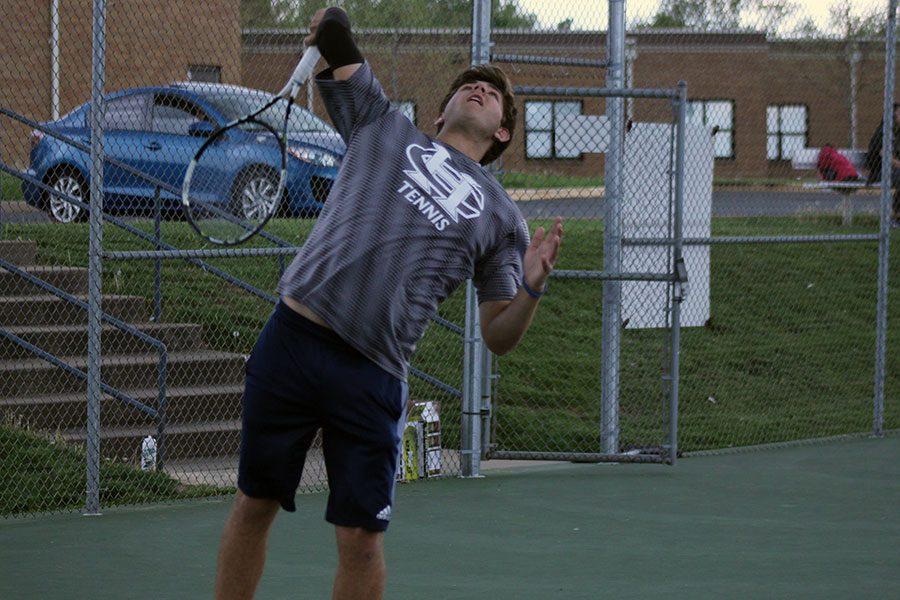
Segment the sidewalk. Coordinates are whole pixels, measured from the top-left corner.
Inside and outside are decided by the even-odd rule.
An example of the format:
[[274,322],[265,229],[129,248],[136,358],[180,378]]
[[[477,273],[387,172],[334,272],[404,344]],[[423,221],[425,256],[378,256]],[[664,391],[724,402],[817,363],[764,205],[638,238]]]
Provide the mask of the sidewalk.
[[0,201],[0,214],[5,213],[30,213],[35,212],[39,213],[42,212],[23,201]]

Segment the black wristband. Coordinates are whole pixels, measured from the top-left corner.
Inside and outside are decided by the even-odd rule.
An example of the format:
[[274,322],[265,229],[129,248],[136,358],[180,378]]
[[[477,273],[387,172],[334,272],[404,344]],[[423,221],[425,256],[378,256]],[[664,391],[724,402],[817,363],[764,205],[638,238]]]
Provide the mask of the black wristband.
[[523,276],[522,282],[522,286],[526,293],[531,297],[535,299],[539,299],[543,296],[546,291],[546,283],[543,290],[539,291],[533,290],[527,283]]
[[352,37],[349,16],[341,9],[333,7],[326,11],[316,30],[315,44],[323,57],[332,69],[348,65],[362,63],[364,59],[358,49]]

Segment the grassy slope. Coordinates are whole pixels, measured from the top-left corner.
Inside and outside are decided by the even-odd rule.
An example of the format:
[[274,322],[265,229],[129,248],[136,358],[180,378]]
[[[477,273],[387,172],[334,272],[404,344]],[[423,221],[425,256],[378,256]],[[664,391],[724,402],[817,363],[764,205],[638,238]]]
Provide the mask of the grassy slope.
[[[712,248],[712,318],[706,327],[683,329],[680,430],[682,449],[691,450],[792,439],[863,430],[870,426],[874,352],[876,246],[872,244],[815,244],[811,245],[719,246]],[[497,395],[497,441],[509,449],[596,450],[599,395],[600,285],[587,282],[555,281],[522,347],[500,361]],[[177,261],[165,263],[165,321],[201,321],[213,347],[247,353],[271,306]],[[658,330],[625,330],[622,353],[622,440],[624,444],[659,444],[663,435],[662,367],[665,336]],[[6,234],[39,240],[43,261],[86,265],[86,226],[10,225]],[[462,344],[457,336],[433,325],[419,346],[413,365],[456,386],[462,375]],[[716,219],[713,230],[719,235],[795,233],[832,233],[841,231],[835,219],[755,219]],[[560,268],[601,268],[602,225],[598,222],[570,222]],[[104,291],[152,296],[152,263],[148,262],[106,262]],[[277,259],[220,259],[211,262],[271,291],[279,274]],[[442,401],[445,446],[457,443],[459,402],[414,377],[411,382],[413,398]],[[900,370],[888,369],[887,427],[900,427]],[[308,222],[282,221],[271,224],[270,229],[299,244],[312,226]],[[187,248],[197,244],[184,223],[165,223],[165,238]],[[146,248],[108,226],[104,242],[108,249]],[[457,323],[462,323],[462,293],[457,293],[441,306],[441,315]],[[900,261],[893,260],[891,298],[900,292]],[[900,356],[900,335],[889,337],[889,357]],[[890,303],[891,323],[898,323],[900,302]],[[861,219],[855,231],[873,231],[873,223]]]
[[18,201],[22,200],[21,181],[5,173],[0,173],[0,201]]
[[[0,493],[0,516],[23,513],[76,509],[84,505],[85,475],[86,456],[81,448],[53,441],[22,429],[0,425],[0,478],[3,482],[3,489],[13,493]],[[186,486],[160,472],[143,472],[126,465],[105,461],[101,465],[101,505],[105,507],[116,505],[154,502],[223,494],[228,490],[206,486]]]

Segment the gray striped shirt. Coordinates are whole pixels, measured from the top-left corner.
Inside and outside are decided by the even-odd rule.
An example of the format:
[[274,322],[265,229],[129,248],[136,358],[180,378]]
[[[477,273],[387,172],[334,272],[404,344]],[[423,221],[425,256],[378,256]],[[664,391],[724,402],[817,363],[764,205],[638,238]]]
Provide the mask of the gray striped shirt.
[[390,104],[367,62],[348,80],[334,81],[329,68],[315,79],[333,123],[349,147],[324,208],[310,236],[281,279],[277,291],[307,305],[350,344],[394,376],[406,380],[409,360],[439,304],[470,276],[474,280],[480,302],[513,299],[522,279],[522,257],[530,239],[522,214],[493,176],[483,167],[459,151],[420,131]]

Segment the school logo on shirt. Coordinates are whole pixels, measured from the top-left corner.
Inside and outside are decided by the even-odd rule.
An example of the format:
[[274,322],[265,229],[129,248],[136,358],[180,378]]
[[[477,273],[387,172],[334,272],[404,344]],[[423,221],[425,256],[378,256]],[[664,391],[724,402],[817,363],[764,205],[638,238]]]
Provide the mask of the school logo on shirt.
[[439,231],[443,231],[451,222],[458,223],[460,218],[469,219],[478,218],[484,207],[484,194],[480,185],[470,176],[455,169],[450,162],[449,151],[443,146],[436,144],[429,148],[416,144],[412,144],[407,147],[407,156],[412,168],[404,171],[408,178],[398,190],[405,199],[419,209]]

